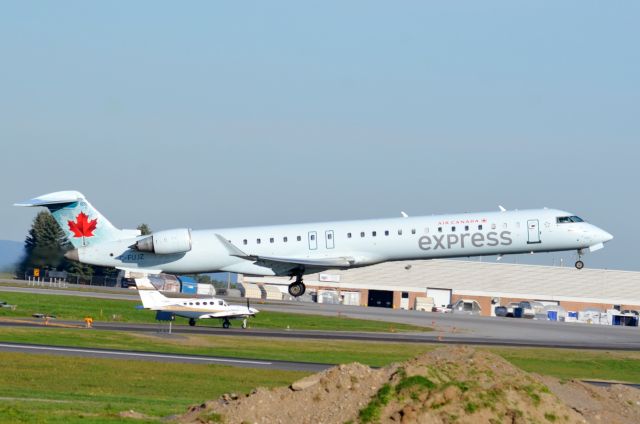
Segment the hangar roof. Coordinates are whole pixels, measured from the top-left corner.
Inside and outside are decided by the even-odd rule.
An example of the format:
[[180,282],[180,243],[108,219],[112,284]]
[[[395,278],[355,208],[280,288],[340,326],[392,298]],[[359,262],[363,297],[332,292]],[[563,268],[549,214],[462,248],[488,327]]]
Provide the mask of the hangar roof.
[[[330,270],[325,272],[307,275],[304,280],[308,286],[351,288],[363,288],[402,291],[426,291],[426,288],[439,288],[452,289],[455,294],[477,295],[602,303],[640,305],[640,272],[583,268],[579,271],[573,267],[544,266],[457,260],[422,260],[389,262],[362,268],[347,270]],[[244,281],[283,284],[288,284],[290,279],[279,277],[244,277]]]

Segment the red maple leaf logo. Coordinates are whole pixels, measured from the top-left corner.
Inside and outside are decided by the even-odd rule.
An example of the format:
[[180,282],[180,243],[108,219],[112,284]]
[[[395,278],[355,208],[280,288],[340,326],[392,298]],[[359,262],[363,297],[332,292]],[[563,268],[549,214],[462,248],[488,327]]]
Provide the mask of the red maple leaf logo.
[[69,228],[74,234],[74,238],[86,237],[90,237],[94,236],[93,232],[96,228],[97,224],[97,218],[90,221],[88,220],[88,216],[82,212],[76,216],[76,221],[68,221]]

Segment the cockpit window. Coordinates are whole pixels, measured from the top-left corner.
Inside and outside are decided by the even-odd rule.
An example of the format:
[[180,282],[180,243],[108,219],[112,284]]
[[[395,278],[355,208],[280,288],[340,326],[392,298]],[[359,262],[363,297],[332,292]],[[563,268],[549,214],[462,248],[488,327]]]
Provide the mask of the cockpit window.
[[584,222],[580,217],[576,216],[566,216],[564,217],[557,217],[557,222],[558,224],[565,223],[575,223]]

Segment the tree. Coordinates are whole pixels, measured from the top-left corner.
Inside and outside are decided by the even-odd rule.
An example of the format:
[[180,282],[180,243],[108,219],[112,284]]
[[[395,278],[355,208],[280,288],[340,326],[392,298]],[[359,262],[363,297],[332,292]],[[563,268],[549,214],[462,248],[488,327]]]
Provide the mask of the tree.
[[25,240],[25,255],[18,268],[22,274],[35,268],[52,269],[66,268],[67,262],[64,257],[64,253],[72,247],[62,230],[48,211],[40,211],[34,220],[31,228]]
[[151,229],[150,228],[147,224],[143,223],[136,228],[141,231],[141,235],[148,235],[152,233]]

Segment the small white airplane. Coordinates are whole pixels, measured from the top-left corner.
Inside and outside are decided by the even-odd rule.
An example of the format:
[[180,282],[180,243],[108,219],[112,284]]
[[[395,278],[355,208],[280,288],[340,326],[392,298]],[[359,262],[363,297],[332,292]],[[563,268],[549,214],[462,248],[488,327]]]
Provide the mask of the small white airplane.
[[227,304],[224,300],[213,297],[189,298],[169,298],[165,296],[157,290],[150,283],[147,287],[139,282],[146,280],[145,278],[136,280],[140,297],[145,309],[167,312],[183,317],[188,318],[190,326],[195,326],[198,319],[221,319],[223,328],[230,328],[230,319],[242,319],[242,328],[247,328],[247,318],[254,316],[260,311],[250,306],[247,298],[247,306],[233,305]]
[[553,209],[507,210],[500,206],[500,211],[412,217],[403,212],[402,217],[394,218],[192,231],[187,228],[166,230],[143,236],[136,230],[121,230],[116,228],[77,191],[61,191],[40,196],[15,205],[32,207],[41,206],[48,208],[75,248],[65,254],[68,259],[93,265],[114,267],[125,271],[130,279],[158,273],[203,273],[220,271],[266,276],[289,276],[296,279],[287,288],[292,296],[301,296],[305,291],[303,275],[331,269],[345,269],[367,266],[388,261],[499,255],[574,250],[578,252],[577,269],[583,268],[582,256],[585,250],[596,251],[613,238],[611,234],[568,212]]

